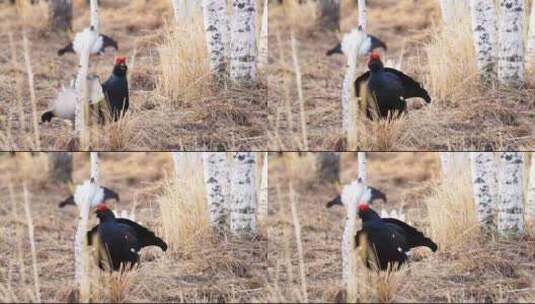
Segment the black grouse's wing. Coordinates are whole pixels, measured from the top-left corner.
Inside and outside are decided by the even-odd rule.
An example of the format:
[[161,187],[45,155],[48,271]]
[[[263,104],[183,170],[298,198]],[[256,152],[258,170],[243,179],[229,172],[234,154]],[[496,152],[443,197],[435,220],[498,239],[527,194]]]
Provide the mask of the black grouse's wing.
[[354,85],[355,93],[356,97],[360,97],[360,89],[362,85],[366,84],[367,81],[370,76],[370,72],[368,71],[367,71],[356,79],[354,83]]
[[74,198],[72,195],[70,196],[64,200],[59,203],[58,206],[60,208],[62,208],[66,206],[67,205],[75,205]]
[[392,226],[396,226],[403,230],[404,234],[406,238],[409,249],[414,248],[420,246],[425,246],[430,248],[434,253],[439,247],[430,239],[426,237],[423,233],[419,231],[415,228],[405,223],[400,220],[393,218],[382,218],[383,222],[387,224],[391,224]]
[[139,242],[140,248],[147,246],[152,246],[152,245],[160,247],[163,251],[167,251],[167,244],[163,240],[156,236],[153,232],[142,226],[130,220],[123,218],[117,218],[116,220],[117,222],[128,226],[132,228],[135,232],[137,236]]
[[404,92],[403,98],[407,99],[409,98],[418,97],[424,99],[427,103],[431,103],[431,99],[427,91],[423,88],[421,84],[402,72],[392,68],[385,68],[384,71],[396,75],[400,80],[403,86]]
[[341,199],[341,195],[338,195],[337,197],[330,201],[326,204],[326,208],[329,208],[335,205],[343,205]]
[[104,199],[105,201],[109,199],[114,199],[119,202],[120,201],[118,193],[108,188],[103,186],[104,194]]
[[87,242],[88,246],[92,246],[93,235],[94,236],[97,232],[98,234],[98,229],[99,225],[97,223],[97,225],[93,227],[90,231],[87,232]]
[[370,201],[372,202],[377,199],[381,199],[386,203],[387,201],[386,194],[379,190],[371,186],[369,186],[369,187],[371,191],[371,197]]
[[101,48],[106,49],[107,47],[111,47],[115,49],[116,50],[118,50],[118,43],[114,40],[108,36],[101,34],[101,35],[103,39],[103,47]]

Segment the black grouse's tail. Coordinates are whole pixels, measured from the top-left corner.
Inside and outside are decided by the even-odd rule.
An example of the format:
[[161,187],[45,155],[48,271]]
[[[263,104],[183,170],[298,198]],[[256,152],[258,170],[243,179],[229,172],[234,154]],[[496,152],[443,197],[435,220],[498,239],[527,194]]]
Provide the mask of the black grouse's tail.
[[330,208],[335,205],[343,205],[341,198],[341,197],[339,194],[337,197],[330,201],[326,204],[326,208]]
[[70,43],[66,46],[63,48],[58,50],[58,56],[62,56],[64,54],[68,52],[75,53],[74,51],[72,42]]
[[153,241],[153,245],[160,247],[164,253],[167,250],[168,246],[165,241],[158,237],[154,237],[156,238]]
[[425,246],[429,248],[434,252],[436,252],[438,248],[437,244],[432,241],[432,240],[428,238],[424,238],[422,241],[422,245],[420,246]]
[[407,244],[409,248],[413,248],[421,246],[425,246],[430,248],[434,253],[438,248],[437,244],[430,239],[426,237],[423,233],[419,231],[415,228],[397,219],[393,218],[382,218],[383,222],[393,224],[401,228],[404,232],[404,234],[407,240]]
[[58,205],[59,208],[62,208],[68,205],[75,205],[74,198],[72,195],[70,196],[63,201],[61,201]]
[[327,51],[326,55],[329,56],[333,55],[334,54],[343,54],[341,43],[338,43],[335,47]]
[[103,34],[101,34],[101,35],[103,39],[103,49],[108,48],[106,47],[111,47],[115,49],[117,52],[118,48],[118,43],[114,40],[108,36]]

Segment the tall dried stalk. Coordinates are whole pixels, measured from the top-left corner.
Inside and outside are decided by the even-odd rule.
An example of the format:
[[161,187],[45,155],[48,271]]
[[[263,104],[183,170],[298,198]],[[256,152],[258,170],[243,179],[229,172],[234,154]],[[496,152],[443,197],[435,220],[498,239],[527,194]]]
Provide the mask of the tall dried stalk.
[[24,206],[27,221],[29,238],[31,247],[32,263],[33,267],[34,285],[34,290],[36,298],[36,302],[41,302],[40,286],[37,262],[37,257],[35,243],[34,232],[34,228],[30,210],[28,193],[27,189],[26,182],[23,182]]
[[297,54],[297,45],[295,37],[295,34],[292,30],[291,34],[291,38],[292,56],[295,73],[297,90],[299,102],[300,116],[301,124],[301,128],[303,140],[304,150],[308,150],[308,140],[306,123],[306,119],[304,99],[302,85],[302,77]]
[[295,235],[298,254],[299,259],[300,277],[301,281],[302,293],[304,302],[308,302],[308,296],[306,276],[306,270],[304,260],[304,256],[301,237],[301,228],[298,217],[297,213],[296,204],[296,194],[294,190],[291,182],[289,183],[290,199],[290,204]]
[[36,98],[34,86],[34,78],[30,59],[28,41],[25,31],[23,31],[23,40],[24,56],[26,68],[28,76],[28,80],[30,92],[31,107],[32,113],[32,120],[34,132],[34,146],[36,150],[41,150],[40,145],[40,139],[38,125],[37,113],[36,102]]

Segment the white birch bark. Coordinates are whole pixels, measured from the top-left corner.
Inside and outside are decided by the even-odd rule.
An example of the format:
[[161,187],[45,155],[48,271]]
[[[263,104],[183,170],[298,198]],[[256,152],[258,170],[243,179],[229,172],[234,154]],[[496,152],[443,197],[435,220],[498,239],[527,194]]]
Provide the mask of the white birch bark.
[[486,81],[491,79],[495,76],[496,54],[496,22],[497,16],[493,1],[483,0],[471,0],[471,13],[473,37],[476,55],[477,68],[482,79]]
[[100,163],[99,159],[98,152],[90,152],[91,172],[90,178],[96,183],[98,184],[100,180]]
[[495,217],[494,211],[496,210],[496,198],[495,194],[497,185],[496,182],[497,166],[492,152],[471,152],[472,164],[471,162],[472,182],[474,198],[478,220],[481,226],[481,230],[484,234],[488,235],[496,230]]
[[173,8],[175,19],[176,26],[179,26],[182,21],[184,12],[185,11],[184,2],[180,0],[171,0],[173,7]]
[[453,152],[439,152],[439,157],[440,157],[442,173],[444,177],[448,177],[451,169],[451,153]]
[[451,13],[450,14],[451,9],[450,2],[452,0],[439,0],[440,2],[441,11],[443,23],[447,24],[449,22]]
[[502,85],[518,87],[522,85],[524,81],[524,61],[523,22],[523,17],[524,9],[523,0],[500,0],[500,10],[499,35],[498,58],[498,80]]
[[262,70],[266,68],[268,64],[268,0],[264,0],[264,5],[262,19],[261,27],[261,31],[259,36],[258,47],[258,69]]
[[257,58],[256,45],[256,0],[233,0],[232,5],[231,36],[230,65],[230,77],[233,82],[253,87],[256,83],[256,62]]
[[74,196],[74,200],[79,208],[79,215],[74,247],[75,255],[75,279],[80,289],[80,301],[84,301],[89,299],[89,285],[90,285],[87,266],[88,266],[88,254],[86,236],[88,219],[90,206],[96,201],[103,198],[103,191],[95,181],[86,180],[83,185],[77,186]]
[[224,183],[226,182],[227,171],[226,173],[226,157],[224,152],[203,152],[203,158],[204,178],[206,190],[209,215],[209,221],[214,230],[219,233],[224,232],[226,220],[225,207],[224,209],[225,203]]
[[530,152],[531,156],[531,161],[529,173],[529,184],[527,194],[528,198],[526,199],[528,200],[527,207],[527,213],[528,217],[531,223],[535,225],[535,152]]
[[91,25],[98,34],[100,32],[99,21],[99,17],[98,0],[90,0],[90,11],[91,19],[90,23]]
[[[358,51],[366,36],[365,32],[359,29],[355,29],[350,33],[345,35],[342,44],[342,51],[346,56],[347,60],[346,67],[346,71],[342,86],[341,102],[342,108],[342,125],[345,137],[349,139],[354,137],[358,133],[356,119],[356,110],[353,106],[352,100],[355,95],[353,91],[353,83],[354,83],[357,66]],[[348,147],[352,149],[356,147]]]
[[259,194],[258,205],[258,214],[259,218],[263,219],[268,216],[268,154],[269,153],[265,152],[263,161],[261,179]]
[[80,55],[80,60],[79,69],[76,82],[79,84],[78,89],[78,97],[76,102],[75,123],[75,131],[80,140],[81,147],[85,147],[86,143],[85,134],[86,121],[85,112],[85,108],[87,105],[88,96],[87,77],[89,62],[90,48],[95,42],[98,36],[98,32],[90,28],[84,30],[83,34],[84,36],[82,48]]
[[366,31],[367,27],[367,15],[366,0],[358,0],[358,23],[359,27],[361,27],[363,31]]
[[342,240],[342,275],[343,281],[348,291],[353,290],[356,282],[356,275],[355,270],[356,264],[354,251],[356,246],[355,242],[356,228],[356,221],[358,202],[360,201],[366,186],[359,178],[350,184],[345,186],[342,191],[341,197],[343,205],[346,209],[346,218]]
[[367,182],[367,163],[366,152],[358,152],[358,176],[362,181],[362,182],[366,184]]
[[226,0],[203,0],[204,11],[204,20],[205,34],[208,52],[210,70],[217,82],[221,82],[223,80],[225,71],[225,47],[223,39],[223,33],[225,29]]
[[233,234],[242,237],[251,237],[256,235],[256,192],[255,173],[256,169],[255,162],[255,154],[252,152],[236,152],[234,155],[234,165],[232,179],[230,218],[230,229]]
[[528,37],[527,41],[526,58],[526,69],[533,75],[535,72],[535,1],[532,1],[531,11],[530,15]]
[[523,172],[523,161],[521,152],[500,152],[500,158],[499,183],[497,229],[499,234],[505,236],[514,236],[523,233]]

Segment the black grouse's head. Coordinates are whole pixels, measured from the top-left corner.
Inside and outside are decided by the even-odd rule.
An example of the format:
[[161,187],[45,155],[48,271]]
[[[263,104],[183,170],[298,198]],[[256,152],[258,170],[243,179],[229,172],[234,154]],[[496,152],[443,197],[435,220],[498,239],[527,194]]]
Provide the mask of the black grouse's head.
[[114,213],[109,209],[107,205],[100,203],[102,204],[97,205],[95,211],[97,218],[101,219],[100,220],[100,221],[104,221],[108,219],[114,219],[115,217]]
[[122,56],[118,57],[117,57],[115,61],[115,65],[113,70],[113,74],[120,77],[125,77],[127,72],[126,59],[126,57]]
[[382,70],[383,68],[384,70],[384,66],[381,60],[379,53],[375,52],[372,52],[370,56],[370,59],[368,63],[369,70],[373,72]]
[[41,123],[50,122],[53,117],[55,116],[53,112],[54,111],[48,111],[44,113],[43,113],[41,117]]
[[362,220],[364,222],[371,220],[378,219],[380,219],[379,215],[373,210],[369,208],[369,205],[364,203],[365,204],[360,204],[358,207],[358,215]]

